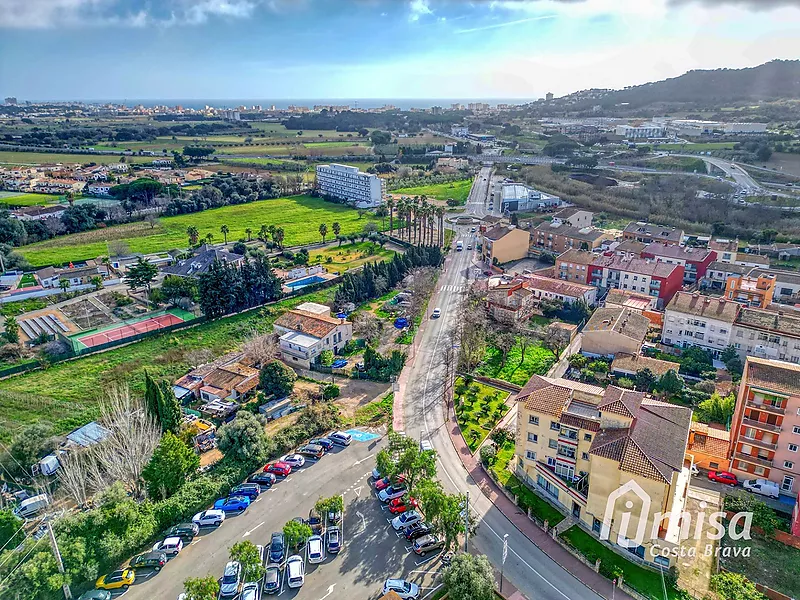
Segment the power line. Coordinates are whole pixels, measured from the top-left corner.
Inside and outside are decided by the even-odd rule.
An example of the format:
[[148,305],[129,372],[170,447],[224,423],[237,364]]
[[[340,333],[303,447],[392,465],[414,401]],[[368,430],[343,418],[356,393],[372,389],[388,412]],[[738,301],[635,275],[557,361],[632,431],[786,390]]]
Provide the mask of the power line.
[[0,584],[0,591],[6,582],[10,580],[15,571],[23,564],[28,557],[43,539],[45,539],[45,536],[40,537],[23,558],[12,570],[9,574]]
[[[2,552],[5,547],[11,542],[18,533],[24,529],[24,523],[15,533],[10,536],[6,543],[1,546],[0,548],[0,552]],[[27,533],[26,536],[27,538]]]

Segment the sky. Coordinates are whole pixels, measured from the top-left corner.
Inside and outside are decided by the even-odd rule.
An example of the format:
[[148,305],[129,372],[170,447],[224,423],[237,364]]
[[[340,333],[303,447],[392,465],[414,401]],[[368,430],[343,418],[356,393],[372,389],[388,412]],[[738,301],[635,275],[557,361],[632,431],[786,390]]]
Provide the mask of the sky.
[[558,96],[590,87],[617,88],[677,76],[691,69],[754,66],[775,58],[800,59],[800,0],[0,0],[0,97],[15,96],[20,100],[140,99],[249,99],[470,98],[536,99],[551,91]]

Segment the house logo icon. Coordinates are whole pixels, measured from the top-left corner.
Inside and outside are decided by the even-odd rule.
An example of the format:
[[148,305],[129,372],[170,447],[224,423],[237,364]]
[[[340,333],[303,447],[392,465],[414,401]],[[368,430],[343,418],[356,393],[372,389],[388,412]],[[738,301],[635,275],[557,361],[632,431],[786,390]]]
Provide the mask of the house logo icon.
[[[626,510],[622,512],[619,527],[618,540],[610,540],[626,547],[638,547],[644,542],[647,525],[647,518],[650,513],[651,499],[644,489],[633,480],[630,480],[609,495],[606,505],[600,536],[600,540],[609,541],[617,500],[623,499]],[[636,495],[641,501],[641,507],[638,517],[638,524],[635,537],[630,538],[628,534],[634,502],[630,499],[624,500],[625,496],[630,493]]]

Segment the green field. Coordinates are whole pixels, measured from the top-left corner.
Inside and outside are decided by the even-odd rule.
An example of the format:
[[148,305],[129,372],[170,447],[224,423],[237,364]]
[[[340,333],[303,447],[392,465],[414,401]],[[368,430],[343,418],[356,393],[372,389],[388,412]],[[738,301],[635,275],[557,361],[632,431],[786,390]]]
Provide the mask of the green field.
[[316,152],[320,154],[324,153],[330,155],[345,155],[349,153],[361,155],[370,153],[371,146],[363,143],[349,142],[311,142],[277,146],[263,145],[241,146],[230,146],[222,147],[217,150],[217,155],[234,154],[271,155],[306,155]]
[[45,370],[34,371],[0,381],[0,440],[7,441],[23,426],[42,421],[53,423],[57,433],[65,433],[99,416],[98,401],[105,390],[115,384],[127,384],[135,394],[140,395],[144,392],[144,374],[145,368],[153,377],[176,379],[197,363],[193,353],[199,350],[209,350],[215,358],[234,349],[254,331],[264,333],[271,331],[272,323],[283,312],[305,301],[331,303],[336,287],[325,290],[284,300],[275,305],[147,339],[119,348],[54,365]]
[[[383,248],[377,244],[368,241],[366,242],[346,243],[341,246],[330,247],[319,250],[312,250],[309,254],[309,264],[320,264],[327,267],[329,271],[337,271],[343,273],[352,268],[371,262],[381,261],[393,255],[395,251]],[[328,223],[329,233],[327,240],[331,240],[333,236]]]
[[475,372],[480,375],[498,379],[522,386],[535,374],[545,375],[556,360],[553,353],[539,343],[530,345],[525,350],[524,359],[521,346],[517,343],[508,353],[505,363],[502,362],[502,353],[492,345],[487,346],[484,360]]
[[13,207],[32,206],[54,204],[58,203],[59,196],[55,195],[31,193],[14,193],[0,192],[0,203],[6,207]]
[[[223,164],[242,165],[248,165],[253,164],[266,167],[277,167],[284,164],[301,164],[305,169],[305,164],[297,161],[281,159],[258,157],[255,156],[251,158],[229,158],[222,155],[218,157]],[[286,173],[293,173],[296,171],[286,171]],[[213,166],[209,166],[210,170],[214,170]]]
[[153,229],[148,223],[138,222],[64,236],[22,247],[18,251],[36,267],[94,258],[108,254],[106,242],[112,240],[124,240],[132,251],[144,253],[158,252],[188,247],[187,228],[192,225],[198,228],[201,240],[210,232],[217,243],[224,239],[219,229],[223,224],[229,227],[228,242],[246,237],[245,229],[250,228],[256,233],[262,224],[279,226],[285,229],[284,245],[289,246],[312,243],[321,240],[317,229],[320,223],[326,223],[331,232],[333,221],[339,222],[343,234],[358,233],[371,218],[368,214],[360,219],[357,211],[346,206],[307,196],[266,200],[209,210],[197,213],[161,218]]
[[451,198],[456,200],[462,205],[466,203],[472,184],[472,179],[466,179],[452,182],[422,186],[403,188],[392,190],[391,193],[409,196],[420,196],[424,195],[437,200],[444,201]]
[[[20,165],[33,164],[43,164],[64,163],[87,164],[91,163],[100,164],[107,164],[120,162],[121,155],[75,154],[61,153],[27,152],[0,151],[0,164]],[[151,162],[157,157],[147,156],[125,156],[125,161],[129,163],[142,163]]]

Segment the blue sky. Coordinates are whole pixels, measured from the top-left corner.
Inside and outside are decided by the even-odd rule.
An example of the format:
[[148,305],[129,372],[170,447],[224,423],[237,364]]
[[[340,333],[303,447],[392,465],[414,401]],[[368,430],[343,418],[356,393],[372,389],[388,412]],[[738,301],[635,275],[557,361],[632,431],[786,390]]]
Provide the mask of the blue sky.
[[621,87],[679,75],[689,69],[753,66],[774,58],[800,58],[800,42],[796,34],[800,11],[796,0],[0,0],[0,96],[13,95],[21,99],[157,99],[426,98],[538,98],[550,90],[558,95],[591,87]]

